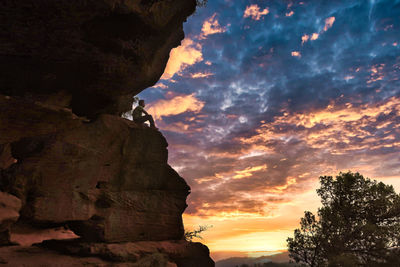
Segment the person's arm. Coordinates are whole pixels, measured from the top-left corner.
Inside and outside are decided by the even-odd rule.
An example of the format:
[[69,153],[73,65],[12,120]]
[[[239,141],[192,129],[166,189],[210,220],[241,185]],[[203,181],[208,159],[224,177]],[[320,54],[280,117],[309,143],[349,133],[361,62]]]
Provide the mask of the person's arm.
[[146,112],[143,108],[142,111],[145,115],[149,115],[148,112]]

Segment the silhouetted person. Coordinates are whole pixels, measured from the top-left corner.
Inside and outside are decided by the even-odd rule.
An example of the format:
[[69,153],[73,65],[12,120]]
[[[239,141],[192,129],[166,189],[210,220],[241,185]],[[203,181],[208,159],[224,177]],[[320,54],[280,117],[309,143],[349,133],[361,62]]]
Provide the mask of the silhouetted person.
[[[157,129],[154,122],[153,117],[144,110],[145,104],[144,100],[139,100],[139,104],[132,112],[133,121],[138,124],[143,124],[144,122],[149,121],[151,129],[152,128]],[[142,114],[144,113],[145,115],[143,116]]]

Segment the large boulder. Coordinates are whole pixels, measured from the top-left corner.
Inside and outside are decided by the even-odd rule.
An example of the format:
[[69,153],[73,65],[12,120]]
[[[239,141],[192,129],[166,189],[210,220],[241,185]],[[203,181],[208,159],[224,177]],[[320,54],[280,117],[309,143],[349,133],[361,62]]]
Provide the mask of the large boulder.
[[[156,240],[181,239],[183,235],[182,214],[186,207],[186,199],[190,189],[186,183],[167,163],[168,154],[166,141],[160,132],[147,127],[139,126],[128,120],[112,115],[101,115],[96,121],[86,122],[65,110],[47,108],[33,103],[26,103],[26,108],[22,110],[24,121],[30,123],[27,130],[18,123],[14,123],[4,118],[23,116],[14,107],[13,99],[3,99],[0,120],[0,141],[10,146],[12,156],[17,162],[1,171],[1,189],[20,198],[23,204],[20,220],[41,226],[68,224],[74,232],[87,240],[114,242],[142,240]],[[49,119],[44,121],[35,119],[40,117]]]
[[74,113],[91,117],[101,113],[117,114],[122,111],[129,109],[133,95],[156,83],[163,72],[171,49],[179,45],[184,36],[182,24],[191,13],[195,12],[196,0],[31,0],[1,0],[0,5],[0,95],[20,96],[58,105],[72,107]]

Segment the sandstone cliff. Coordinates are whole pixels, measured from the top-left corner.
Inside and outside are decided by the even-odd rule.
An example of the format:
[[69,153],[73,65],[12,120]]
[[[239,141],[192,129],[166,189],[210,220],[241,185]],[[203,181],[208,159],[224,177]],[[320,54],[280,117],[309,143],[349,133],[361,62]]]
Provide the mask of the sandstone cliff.
[[177,46],[184,37],[182,24],[195,8],[195,0],[17,0],[1,0],[0,7],[1,42],[0,47],[0,92],[6,95],[21,96],[57,105],[70,106],[75,114],[89,116],[106,112],[114,114],[128,109],[133,95],[154,84],[163,73],[171,49]]
[[196,1],[182,0],[5,0],[0,3],[1,42],[0,47],[0,200],[0,242],[4,245],[11,245],[13,230],[28,225],[33,229],[46,229],[64,227],[74,232],[80,238],[64,241],[46,241],[33,247],[8,246],[0,248],[0,261],[16,266],[28,265],[33,266],[80,266],[86,264],[98,266],[214,266],[207,248],[199,243],[185,242],[183,238],[182,214],[186,207],[186,198],[190,191],[189,185],[168,165],[167,142],[160,132],[121,118],[117,115],[128,109],[132,96],[156,82],[164,70],[170,50],[179,44],[183,37],[182,24],[195,9]]

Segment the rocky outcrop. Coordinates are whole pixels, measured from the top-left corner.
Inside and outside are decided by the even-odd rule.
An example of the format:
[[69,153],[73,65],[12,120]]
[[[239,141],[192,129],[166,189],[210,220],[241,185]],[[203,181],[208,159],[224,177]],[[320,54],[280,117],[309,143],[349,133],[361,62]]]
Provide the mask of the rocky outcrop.
[[188,242],[183,240],[175,241],[163,241],[159,242],[149,241],[133,242],[112,244],[104,243],[86,243],[74,240],[60,241],[49,240],[44,242],[39,246],[46,248],[74,255],[89,257],[96,256],[105,260],[116,262],[131,262],[135,263],[142,262],[142,263],[157,259],[161,266],[165,266],[169,263],[177,264],[177,266],[204,267],[209,266],[213,266],[213,262],[209,257],[209,252],[208,248],[200,243]]
[[19,217],[19,211],[21,207],[21,201],[16,197],[6,193],[0,191],[0,245],[5,245],[10,244],[10,234],[9,230],[11,225],[16,222]]
[[0,264],[8,264],[8,266],[55,266],[60,267],[83,266],[98,266],[104,267],[108,266],[123,267],[177,267],[181,266],[194,267],[201,267],[214,266],[213,262],[209,257],[207,247],[198,243],[194,243],[183,241],[143,242],[137,242],[118,244],[91,243],[63,242],[45,242],[39,246],[25,247],[4,247],[0,249]]
[[10,0],[1,0],[0,5],[0,94],[25,97],[50,104],[71,107],[75,114],[92,117],[101,113],[117,114],[130,108],[132,96],[156,83],[163,72],[171,49],[177,46],[184,37],[182,24],[190,14],[195,11],[196,0],[24,0],[20,1]]
[[[20,242],[20,246],[0,246],[0,262],[15,266],[154,266],[203,267],[214,266],[206,246],[183,241],[184,232],[182,218],[190,188],[183,179],[168,164],[167,142],[160,132],[117,116],[129,108],[134,95],[155,83],[163,72],[171,49],[179,44],[183,37],[182,24],[195,8],[196,0],[5,0],[0,2],[0,208],[0,245],[12,245],[10,241]],[[50,238],[76,238],[68,241],[46,241],[36,248],[26,245],[45,240],[44,232]],[[57,254],[49,249],[58,249]]]
[[167,163],[167,142],[159,132],[146,127],[139,127],[132,122],[112,115],[102,115],[94,122],[86,122],[65,110],[46,107],[32,103],[25,103],[24,121],[29,123],[28,131],[24,125],[15,124],[11,119],[8,124],[6,119],[21,113],[14,109],[15,105],[14,99],[2,97],[0,101],[2,121],[0,131],[0,139],[2,143],[11,147],[11,155],[17,162],[2,171],[1,189],[22,199],[23,207],[21,214],[23,220],[40,225],[68,224],[70,228],[86,240],[116,242],[139,240],[157,240],[182,239],[183,229],[181,215],[186,207],[186,198],[190,189],[185,182]]

